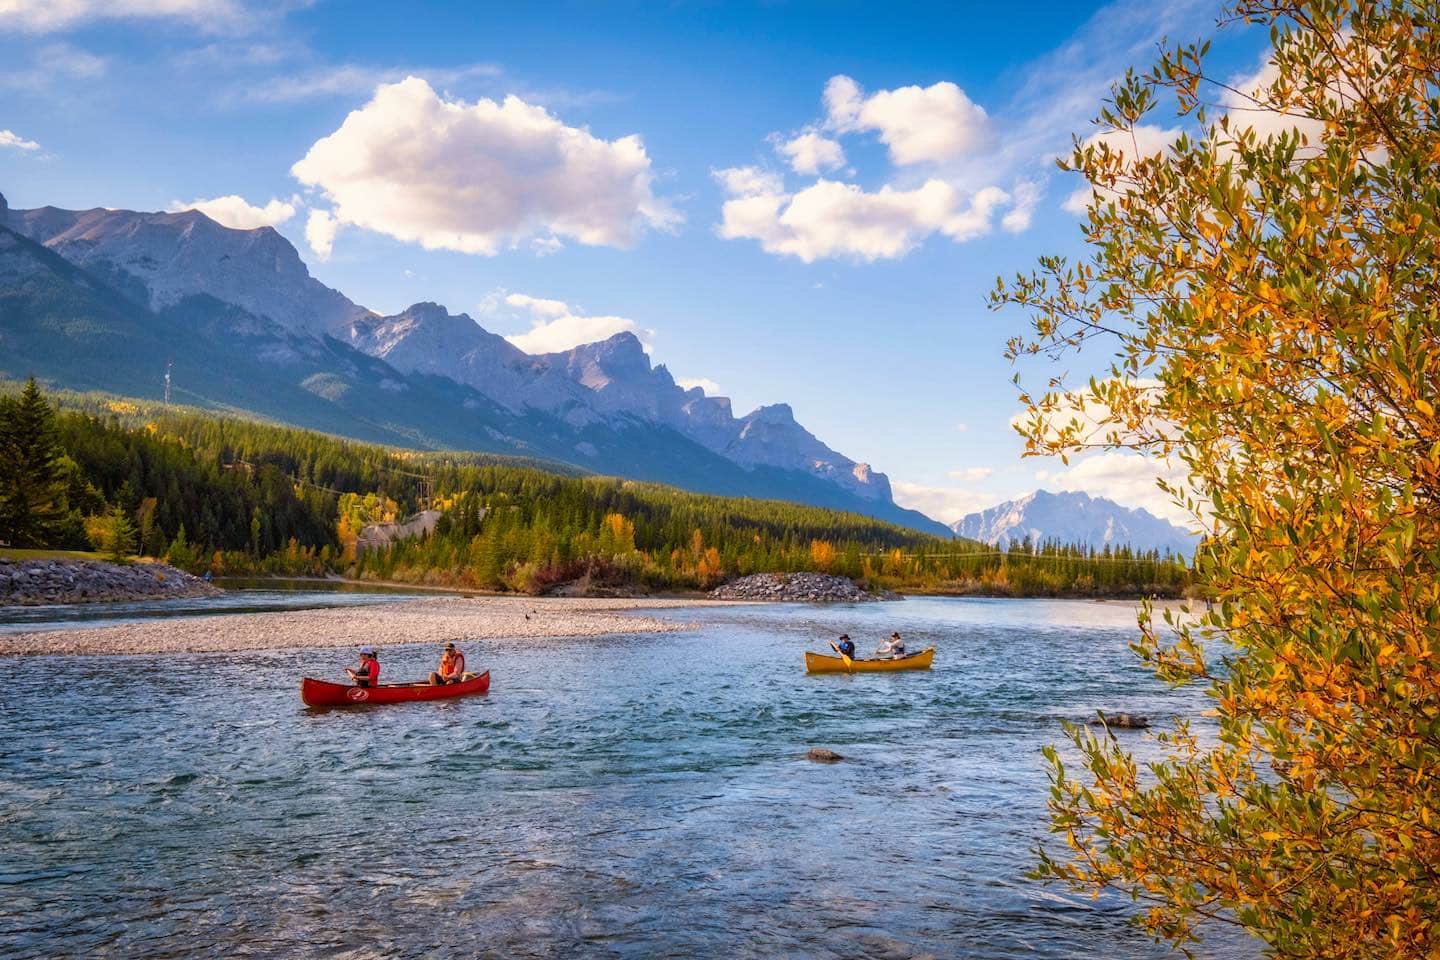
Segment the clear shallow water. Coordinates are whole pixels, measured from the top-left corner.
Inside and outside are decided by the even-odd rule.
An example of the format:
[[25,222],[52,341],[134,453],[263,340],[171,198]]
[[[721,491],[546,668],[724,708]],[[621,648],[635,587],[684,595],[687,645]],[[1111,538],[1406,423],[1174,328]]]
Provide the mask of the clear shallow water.
[[[490,696],[458,701],[312,713],[298,703],[299,675],[337,676],[346,656],[337,650],[191,658],[37,658],[4,661],[10,677],[0,712],[0,955],[151,957],[1165,957],[1126,922],[1127,903],[1071,897],[1023,878],[1044,829],[1045,776],[1038,748],[1058,737],[1060,718],[1083,719],[1095,709],[1197,714],[1199,697],[1164,690],[1130,659],[1133,612],[1122,606],[1050,601],[919,600],[852,607],[701,607],[662,614],[702,623],[694,633],[472,646],[468,662],[494,671]],[[800,652],[843,630],[870,644],[893,629],[939,649],[932,673],[805,677]],[[381,651],[386,677],[419,676],[431,668],[434,650],[399,648]],[[1248,942],[1211,942],[1202,957],[1254,956]],[[811,745],[838,749],[848,761],[824,766],[802,758]]]

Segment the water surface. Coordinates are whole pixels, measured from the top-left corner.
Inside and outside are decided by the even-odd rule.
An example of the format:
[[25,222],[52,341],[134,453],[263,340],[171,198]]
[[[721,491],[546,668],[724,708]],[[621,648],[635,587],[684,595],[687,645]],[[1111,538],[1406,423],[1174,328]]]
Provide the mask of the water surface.
[[[921,599],[861,606],[698,607],[660,614],[702,623],[691,633],[472,645],[468,661],[494,671],[488,698],[314,713],[299,705],[298,677],[339,675],[347,652],[329,650],[190,657],[38,658],[4,660],[10,681],[0,706],[0,956],[106,955],[112,957],[1156,957],[1168,955],[1127,924],[1127,902],[1078,898],[1023,878],[1044,827],[1045,775],[1038,749],[1057,738],[1061,718],[1084,719],[1096,709],[1198,715],[1199,695],[1164,690],[1129,655],[1134,613],[1124,606],[1074,602]],[[939,652],[931,673],[806,677],[800,654],[843,630],[871,645],[894,628]],[[387,677],[419,676],[433,667],[434,650],[399,648],[381,651]],[[1233,939],[1205,945],[1201,957],[1255,956],[1253,946]],[[831,747],[848,759],[828,766],[803,759],[810,746]]]

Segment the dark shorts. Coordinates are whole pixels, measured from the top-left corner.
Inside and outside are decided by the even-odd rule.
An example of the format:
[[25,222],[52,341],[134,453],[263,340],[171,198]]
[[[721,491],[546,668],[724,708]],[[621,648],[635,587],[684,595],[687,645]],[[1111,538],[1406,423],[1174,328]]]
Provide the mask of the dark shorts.
[[446,679],[437,675],[435,683],[439,685],[444,685],[455,684],[460,682],[459,678]]

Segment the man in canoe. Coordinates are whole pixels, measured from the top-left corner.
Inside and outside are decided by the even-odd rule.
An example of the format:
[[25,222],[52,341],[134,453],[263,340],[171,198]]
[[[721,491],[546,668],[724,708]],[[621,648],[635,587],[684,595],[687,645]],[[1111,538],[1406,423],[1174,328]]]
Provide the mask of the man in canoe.
[[883,642],[876,651],[876,657],[896,659],[906,656],[904,643],[899,632],[894,632],[889,639]]
[[430,674],[429,681],[430,685],[443,685],[461,682],[464,675],[464,654],[458,650],[453,642],[446,642],[441,655],[438,670]]
[[854,642],[849,638],[848,634],[842,634],[839,639],[838,644],[831,644],[843,657],[854,659],[856,651]]
[[347,668],[346,673],[359,687],[368,687],[378,684],[380,665],[375,650],[369,646],[360,650],[360,663],[358,668]]

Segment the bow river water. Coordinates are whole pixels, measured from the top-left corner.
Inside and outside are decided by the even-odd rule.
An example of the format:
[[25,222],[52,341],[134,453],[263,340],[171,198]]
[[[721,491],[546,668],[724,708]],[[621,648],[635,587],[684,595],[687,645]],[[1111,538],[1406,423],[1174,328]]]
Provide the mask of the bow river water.
[[[300,675],[338,676],[350,652],[332,649],[198,657],[11,658],[0,702],[0,955],[144,957],[1159,957],[1169,955],[1126,922],[1134,906],[1119,896],[1092,901],[1024,878],[1045,831],[1046,776],[1039,748],[1060,738],[1060,720],[1085,720],[1098,709],[1199,718],[1206,704],[1199,691],[1167,691],[1127,651],[1136,628],[1128,605],[1054,601],[917,599],[861,606],[697,606],[658,614],[700,624],[693,632],[469,646],[468,663],[493,670],[491,694],[469,700],[317,712],[299,705]],[[806,677],[801,656],[844,630],[867,649],[892,630],[938,650],[933,672]],[[382,650],[387,677],[423,676],[436,657],[429,647]],[[1255,957],[1254,944],[1220,930],[1196,951],[1200,957]],[[845,755],[836,765],[805,760],[816,745]],[[1144,733],[1119,731],[1144,753]]]

